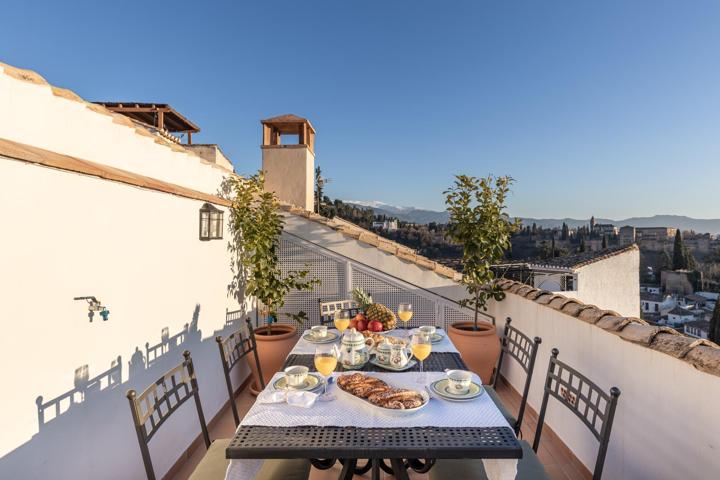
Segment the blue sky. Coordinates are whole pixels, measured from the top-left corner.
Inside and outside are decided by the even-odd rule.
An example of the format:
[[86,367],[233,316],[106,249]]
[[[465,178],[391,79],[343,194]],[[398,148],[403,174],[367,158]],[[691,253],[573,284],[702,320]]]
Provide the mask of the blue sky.
[[88,100],[168,102],[203,128],[196,141],[220,144],[242,174],[260,168],[260,119],[289,112],[310,118],[317,130],[316,159],[332,182],[327,189],[331,197],[370,200],[442,210],[443,193],[455,174],[509,174],[516,179],[509,212],[518,216],[622,218],[635,215],[680,214],[720,218],[720,1],[464,1],[357,1],[189,2],[181,1],[67,2],[22,0],[3,6],[0,34],[0,61],[38,71],[52,83],[72,89]]

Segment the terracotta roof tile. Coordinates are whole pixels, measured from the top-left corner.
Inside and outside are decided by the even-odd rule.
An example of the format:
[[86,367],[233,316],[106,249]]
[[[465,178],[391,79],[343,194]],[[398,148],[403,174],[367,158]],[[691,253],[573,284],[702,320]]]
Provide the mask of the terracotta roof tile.
[[[530,260],[523,263],[532,268],[544,268],[567,269],[573,270],[629,251],[638,250],[637,245],[633,244],[628,246],[618,247],[612,247],[601,251],[587,252],[541,260]],[[512,263],[518,263],[517,260]]]
[[[592,305],[587,305],[577,300],[548,292],[531,290],[524,298],[560,311],[565,314],[575,317],[613,334],[626,341],[667,354],[690,364],[699,370],[720,377],[720,346],[708,341],[684,335],[668,327],[650,325],[644,320],[633,317],[625,317],[609,310],[604,310]],[[501,279],[498,283],[504,291],[523,297],[522,293],[527,292],[522,283],[505,279]]]

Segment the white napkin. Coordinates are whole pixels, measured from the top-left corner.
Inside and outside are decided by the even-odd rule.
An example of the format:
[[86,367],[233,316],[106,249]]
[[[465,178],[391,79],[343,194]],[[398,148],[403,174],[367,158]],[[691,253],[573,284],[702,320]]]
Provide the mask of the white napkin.
[[258,403],[268,404],[281,403],[286,403],[289,405],[307,408],[312,407],[316,401],[319,395],[318,394],[306,391],[286,390],[276,390],[274,391],[267,391],[258,396]]

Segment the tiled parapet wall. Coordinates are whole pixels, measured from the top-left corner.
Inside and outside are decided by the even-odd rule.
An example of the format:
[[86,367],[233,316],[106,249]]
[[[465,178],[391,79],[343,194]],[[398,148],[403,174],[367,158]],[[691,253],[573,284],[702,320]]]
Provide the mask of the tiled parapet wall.
[[699,370],[720,377],[720,346],[706,340],[698,339],[681,334],[671,328],[650,325],[642,319],[633,317],[624,317],[615,312],[584,303],[578,300],[535,288],[512,280],[503,279],[498,281],[502,289],[508,293],[520,296],[578,319],[584,322],[592,324],[625,340],[672,356],[690,364]]

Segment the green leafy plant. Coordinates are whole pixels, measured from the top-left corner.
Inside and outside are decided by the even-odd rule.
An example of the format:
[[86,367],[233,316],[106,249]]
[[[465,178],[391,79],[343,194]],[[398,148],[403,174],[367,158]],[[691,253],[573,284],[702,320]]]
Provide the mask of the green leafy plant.
[[[229,208],[229,226],[231,237],[228,247],[231,257],[231,269],[233,276],[227,292],[241,301],[245,296],[254,296],[261,304],[268,327],[268,333],[272,335],[272,323],[277,321],[277,312],[283,307],[286,295],[292,290],[311,291],[320,283],[319,279],[309,278],[309,270],[292,270],[283,275],[278,256],[280,236],[284,226],[284,221],[278,209],[278,200],[275,194],[264,189],[264,176],[261,172],[249,177],[233,176],[225,180],[221,190],[224,196],[232,202]],[[308,318],[304,312],[287,315],[301,324]]]
[[458,175],[452,187],[445,191],[447,209],[450,215],[447,233],[447,237],[462,247],[462,255],[463,277],[461,281],[471,297],[460,301],[461,306],[474,309],[474,330],[478,330],[478,320],[479,310],[487,311],[487,304],[490,299],[500,301],[505,298],[505,294],[496,282],[494,273],[491,267],[502,259],[506,250],[511,246],[510,237],[520,226],[519,220],[511,221],[505,211],[505,204],[513,179],[507,176],[478,178],[464,175]]

